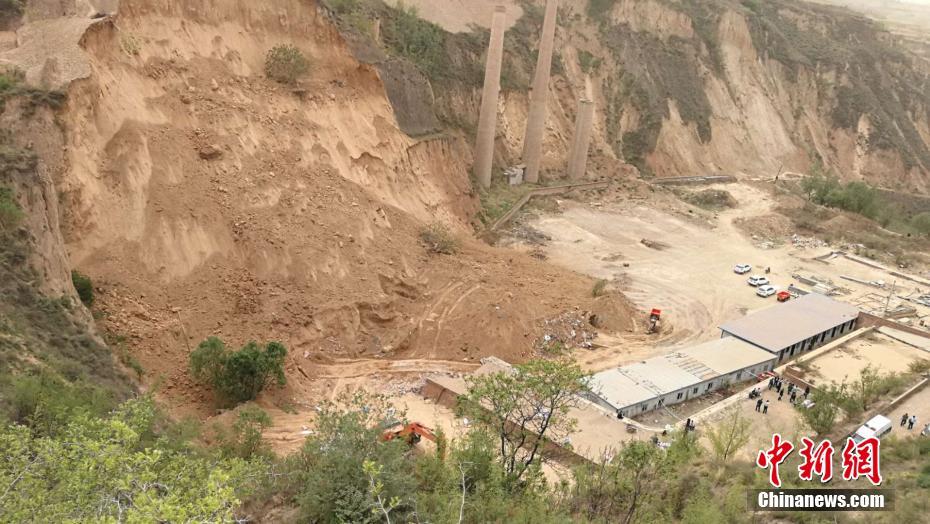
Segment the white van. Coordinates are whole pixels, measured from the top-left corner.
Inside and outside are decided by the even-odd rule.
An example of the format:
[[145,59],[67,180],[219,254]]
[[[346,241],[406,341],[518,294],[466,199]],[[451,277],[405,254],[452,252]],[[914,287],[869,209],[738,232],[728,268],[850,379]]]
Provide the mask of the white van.
[[852,437],[857,444],[871,437],[881,438],[892,431],[892,421],[886,417],[881,415],[876,415],[859,428]]

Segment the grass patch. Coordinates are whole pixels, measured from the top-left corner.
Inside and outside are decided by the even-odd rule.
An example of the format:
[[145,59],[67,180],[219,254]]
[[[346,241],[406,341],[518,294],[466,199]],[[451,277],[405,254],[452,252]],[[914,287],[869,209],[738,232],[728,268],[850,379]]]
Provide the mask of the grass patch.
[[71,274],[73,287],[74,287],[82,303],[88,308],[92,306],[94,302],[94,293],[92,281],[88,276],[82,274],[76,270],[72,270]]
[[[116,401],[126,397],[131,390],[128,380],[116,369],[111,352],[100,341],[89,333],[82,319],[76,315],[69,298],[44,295],[38,288],[42,278],[28,263],[32,248],[28,235],[21,235],[17,231],[0,228],[0,335],[0,410],[14,421],[35,416],[29,412],[29,406],[38,405],[38,398],[64,402],[66,397],[95,398],[91,405],[108,406],[103,397]],[[10,182],[12,177],[31,176],[14,170],[0,170],[0,187]],[[15,149],[0,138],[0,150],[9,152]],[[5,190],[7,201],[15,203],[11,191]]]
[[440,222],[434,222],[421,231],[420,238],[422,243],[430,253],[451,255],[457,253],[459,249],[459,243],[450,229],[444,224]]
[[482,191],[480,195],[481,209],[478,214],[479,219],[485,226],[489,226],[493,224],[502,217],[521,199],[535,186],[528,184],[524,184],[516,186],[511,186],[503,180],[498,178],[493,178],[491,187],[487,191]]

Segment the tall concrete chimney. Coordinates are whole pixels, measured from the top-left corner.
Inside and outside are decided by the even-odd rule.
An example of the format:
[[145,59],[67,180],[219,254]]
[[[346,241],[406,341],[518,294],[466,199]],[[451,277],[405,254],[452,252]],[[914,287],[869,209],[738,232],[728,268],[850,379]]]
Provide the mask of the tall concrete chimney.
[[535,74],[531,92],[525,133],[523,153],[523,161],[526,166],[523,178],[528,182],[534,183],[538,181],[541,158],[542,143],[544,134],[547,111],[548,86],[550,75],[558,6],[558,0],[547,0]]
[[504,37],[506,18],[506,7],[499,5],[494,8],[491,24],[490,39],[488,51],[480,112],[476,138],[474,172],[481,186],[485,188],[490,188],[498,105],[498,97],[500,89],[500,75],[502,66]]
[[594,109],[594,103],[589,97],[579,99],[578,109],[574,134],[571,151],[569,156],[568,167],[568,174],[571,179],[576,180],[580,178],[585,174],[592,127],[593,123]]

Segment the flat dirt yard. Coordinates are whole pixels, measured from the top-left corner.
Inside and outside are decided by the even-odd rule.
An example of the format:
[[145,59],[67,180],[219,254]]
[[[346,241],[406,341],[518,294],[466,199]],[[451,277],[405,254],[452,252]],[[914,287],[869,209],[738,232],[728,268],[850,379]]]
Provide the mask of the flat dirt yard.
[[[748,312],[777,304],[774,297],[760,298],[746,281],[750,274],[763,274],[766,267],[772,268],[767,278],[780,289],[799,283],[793,275],[814,276],[850,291],[834,298],[851,302],[863,294],[881,291],[873,287],[841,279],[840,274],[867,281],[893,279],[884,272],[841,257],[826,262],[814,259],[830,253],[830,248],[789,242],[779,246],[754,240],[735,225],[735,219],[771,216],[775,203],[770,193],[749,184],[735,183],[707,187],[729,191],[738,202],[737,207],[720,212],[706,224],[684,209],[658,210],[633,200],[608,204],[593,204],[563,201],[561,213],[548,213],[526,220],[525,225],[547,235],[551,240],[539,247],[552,263],[595,277],[608,280],[644,311],[654,308],[663,310],[662,334],[658,336],[624,341],[600,356],[592,369],[602,369],[667,351],[670,346],[684,346],[718,337],[720,324]],[[736,275],[732,268],[739,263],[750,263],[754,269],[747,275]]]
[[930,359],[930,354],[893,339],[877,332],[872,332],[854,340],[836,349],[809,361],[811,368],[811,376],[819,383],[834,382],[838,383],[855,381],[866,367],[870,366],[882,373],[900,373],[907,372],[910,364],[921,359]]

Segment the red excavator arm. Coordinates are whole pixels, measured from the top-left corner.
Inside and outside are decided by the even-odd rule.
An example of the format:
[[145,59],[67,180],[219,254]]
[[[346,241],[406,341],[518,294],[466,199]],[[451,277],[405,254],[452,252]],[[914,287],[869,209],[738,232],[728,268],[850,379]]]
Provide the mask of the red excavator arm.
[[424,437],[434,442],[436,441],[436,437],[431,429],[417,422],[412,422],[402,426],[396,426],[384,432],[381,437],[381,441],[389,441],[399,437],[404,439],[409,445],[414,445],[420,441]]

